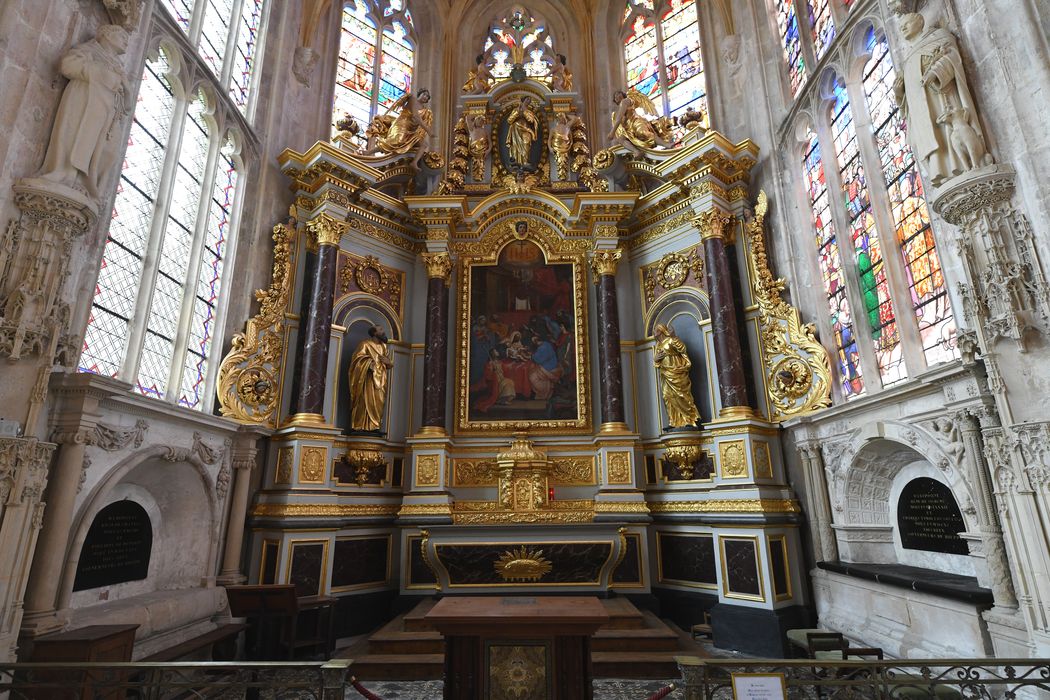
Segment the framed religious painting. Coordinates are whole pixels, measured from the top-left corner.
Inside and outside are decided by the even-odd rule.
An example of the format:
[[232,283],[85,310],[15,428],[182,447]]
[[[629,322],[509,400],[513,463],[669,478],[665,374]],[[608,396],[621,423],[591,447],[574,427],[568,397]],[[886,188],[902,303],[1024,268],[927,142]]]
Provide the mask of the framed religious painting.
[[476,243],[465,244],[461,252],[463,269],[458,318],[457,432],[589,432],[592,423],[588,395],[587,309],[585,275],[587,240],[564,239],[544,222],[520,219],[499,223]]

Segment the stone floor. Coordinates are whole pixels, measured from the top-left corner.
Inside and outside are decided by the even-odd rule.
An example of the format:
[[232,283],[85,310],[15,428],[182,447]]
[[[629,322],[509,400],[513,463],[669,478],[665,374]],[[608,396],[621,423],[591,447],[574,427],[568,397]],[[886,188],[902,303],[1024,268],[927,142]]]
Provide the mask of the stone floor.
[[[442,696],[443,681],[424,681],[406,682],[384,681],[371,681],[361,683],[365,688],[384,700],[433,700]],[[601,679],[594,681],[594,700],[644,700],[652,694],[664,687],[672,681],[658,681]],[[347,688],[346,700],[354,700],[361,697],[353,688]],[[681,689],[677,689],[666,698],[680,700],[685,697]]]

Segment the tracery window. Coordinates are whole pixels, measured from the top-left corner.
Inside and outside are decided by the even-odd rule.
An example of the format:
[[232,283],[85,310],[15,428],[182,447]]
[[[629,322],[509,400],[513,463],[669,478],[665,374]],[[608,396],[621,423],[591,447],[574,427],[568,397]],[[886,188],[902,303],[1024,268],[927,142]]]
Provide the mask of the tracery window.
[[675,117],[692,108],[708,116],[706,84],[701,46],[697,0],[628,0],[622,23],[627,88],[637,90],[651,99],[661,110],[664,115]]
[[[169,12],[183,32],[206,20],[207,29],[199,28],[196,56],[183,55],[166,41],[146,60],[132,118],[132,123],[79,363],[79,370],[113,376],[129,382],[142,394],[205,411],[210,405],[216,365],[214,336],[221,311],[227,253],[238,206],[237,187],[244,165],[238,148],[243,138],[232,115],[249,107],[253,67],[258,58],[257,38],[266,7],[261,0],[200,0],[196,3],[164,0],[158,12]],[[188,76],[199,87],[187,96],[180,81]]]
[[364,130],[375,116],[386,111],[411,89],[415,53],[412,18],[404,0],[350,0],[343,5],[340,46],[336,71],[336,82],[333,100],[333,134],[341,131],[334,125],[349,113],[361,128],[355,140],[361,145],[365,143]]
[[510,9],[509,13],[493,22],[484,41],[482,54],[490,65],[494,83],[510,78],[513,65],[520,62],[523,66],[527,77],[543,82],[549,82],[550,68],[556,58],[553,49],[553,41],[548,32],[545,21],[524,7],[516,6]]
[[[803,128],[786,131],[800,134],[800,157],[816,241],[814,249],[828,307],[829,346],[836,353],[840,386],[845,399],[857,396],[872,388],[891,386],[932,366],[958,358],[956,327],[920,174],[906,137],[906,126],[893,91],[896,75],[885,36],[870,24],[854,28],[854,40],[835,36],[832,7],[847,8],[838,0],[805,0],[813,31],[800,35],[800,55],[821,56],[831,51],[842,54],[840,64],[853,64],[854,46],[864,46],[864,58],[855,73],[844,79],[827,68],[819,86],[800,87],[797,99],[803,101]],[[839,246],[836,231],[845,232],[849,245]],[[834,159],[833,173],[828,175],[823,156]],[[870,374],[865,377],[862,367],[866,355]],[[775,2],[774,9],[799,3]],[[871,379],[877,369],[879,382]],[[825,13],[828,24],[820,25]]]
[[784,56],[788,69],[788,73],[792,96],[797,96],[807,77],[806,63],[803,56],[800,30],[793,0],[775,0],[775,6],[777,25]]

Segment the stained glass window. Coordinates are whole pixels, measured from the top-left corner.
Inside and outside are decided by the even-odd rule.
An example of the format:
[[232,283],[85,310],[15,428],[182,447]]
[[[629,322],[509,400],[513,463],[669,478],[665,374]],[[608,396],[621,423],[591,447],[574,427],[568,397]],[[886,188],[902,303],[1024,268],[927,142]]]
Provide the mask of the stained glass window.
[[[247,111],[265,7],[265,0],[160,0],[160,5],[165,8],[181,29],[189,35],[197,49],[197,53],[223,89],[243,112]],[[194,23],[195,12],[198,19]]]
[[162,51],[155,60],[147,61],[138,95],[122,171],[120,177],[79,365],[80,370],[116,377],[120,373],[128,342],[131,322],[134,316],[153,209],[157,198],[175,101],[171,86],[165,76],[170,66]]
[[834,39],[836,30],[831,11],[830,0],[806,0],[812,34],[815,55],[818,61],[824,56]]
[[[192,40],[198,54],[179,56],[180,62],[196,63],[195,73],[205,79],[189,98],[169,80],[170,66],[166,48],[147,62],[141,81],[79,365],[82,371],[104,374],[130,382],[141,394],[195,408],[209,407],[209,367],[214,364],[214,332],[221,295],[225,253],[231,235],[239,174],[232,134],[218,133],[216,123],[229,123],[231,113],[248,105],[253,64],[259,59],[257,40],[266,0],[197,0],[195,21],[188,21]],[[191,10],[194,4],[164,1],[162,11]]]
[[911,150],[907,143],[904,125],[893,92],[893,86],[896,76],[885,38],[877,39],[873,30],[868,30],[867,49],[871,56],[864,69],[863,84],[882,171],[887,188],[897,240],[901,250],[909,289],[927,363],[931,365],[957,358],[956,327],[936,247],[924,190]]
[[807,72],[803,55],[799,25],[792,0],[775,0],[776,19],[782,46],[784,58],[788,66],[789,78],[792,96],[796,96],[807,80]]
[[411,16],[403,0],[387,0],[381,12],[373,0],[350,0],[343,6],[341,38],[336,70],[336,83],[333,100],[333,134],[339,130],[334,125],[349,113],[361,127],[356,139],[358,146],[365,143],[364,131],[374,117],[390,109],[411,87],[414,62],[414,48],[410,35],[412,31]]
[[492,65],[491,72],[496,82],[509,78],[516,59],[513,54],[516,50],[522,52],[521,61],[528,77],[545,82],[549,80],[550,67],[555,57],[553,51],[553,41],[549,35],[543,22],[523,8],[516,8],[514,13],[496,21],[492,25],[483,46],[483,52],[488,62]]
[[803,160],[803,173],[808,192],[822,281],[828,304],[841,385],[846,398],[862,394],[864,390],[859,354],[850,306],[846,291],[846,282],[828,195],[824,166],[817,136],[810,130]]
[[708,112],[706,88],[697,5],[696,0],[661,0],[657,2],[629,2],[624,17],[624,53],[627,89],[636,89],[656,103],[665,116],[677,116],[693,108],[706,116]]
[[878,367],[885,387],[907,378],[900,342],[899,333],[890,298],[890,291],[884,267],[881,246],[867,186],[850,105],[845,85],[838,83],[834,89],[834,102],[832,110],[832,130],[845,203],[850,240],[853,246],[864,305],[863,311],[867,316],[868,325],[875,348]]

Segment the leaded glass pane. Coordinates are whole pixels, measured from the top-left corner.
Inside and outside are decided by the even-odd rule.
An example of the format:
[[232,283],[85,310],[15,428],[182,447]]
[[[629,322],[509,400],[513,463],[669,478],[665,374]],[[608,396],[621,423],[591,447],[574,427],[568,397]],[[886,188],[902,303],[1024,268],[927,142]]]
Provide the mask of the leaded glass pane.
[[661,22],[661,29],[666,77],[668,88],[669,116],[676,116],[692,108],[706,115],[708,111],[706,100],[706,89],[696,0],[672,0]]
[[802,51],[799,25],[796,17],[792,0],[776,0],[776,16],[779,33],[783,48],[783,54],[788,67],[790,84],[792,96],[796,96],[808,77]]
[[625,53],[628,89],[633,88],[654,100],[661,95],[659,71],[660,63],[655,24],[649,19],[638,15],[635,20],[632,33],[627,37],[625,44]]
[[407,39],[405,29],[401,23],[397,22],[392,26],[384,30],[383,35],[380,73],[381,77],[378,108],[380,112],[386,111],[411,88],[413,57],[413,49]]
[[846,292],[846,281],[830,206],[822,156],[816,134],[809,132],[808,146],[803,161],[803,174],[807,187],[815,234],[822,281],[827,300],[834,337],[833,341],[843,394],[848,398],[862,394],[864,389],[859,355],[849,302]]
[[877,40],[873,31],[868,30],[868,49],[871,55],[864,72],[864,87],[880,161],[889,196],[896,236],[902,252],[912,303],[919,329],[927,364],[931,365],[957,359],[956,326],[935,242],[922,182],[916,167],[912,152],[906,140],[905,129],[893,92],[893,86],[896,76],[885,38]]
[[221,77],[227,42],[230,32],[234,0],[205,0],[205,13],[198,48],[198,53],[212,71],[216,77]]
[[807,0],[807,4],[815,54],[818,61],[823,57],[835,37],[836,30],[831,11],[830,0]]
[[79,364],[81,371],[117,376],[125,358],[130,322],[133,316],[143,268],[143,261],[167,145],[175,98],[165,76],[170,66],[162,51],[157,58],[146,63],[137,99],[123,165]]
[[168,10],[169,13],[176,23],[184,32],[188,32],[192,17],[194,0],[159,0],[161,6]]
[[191,408],[198,408],[202,402],[213,335],[216,309],[221,291],[221,283],[226,243],[228,237],[237,180],[237,172],[229,153],[231,147],[228,143],[218,161],[218,170],[216,174],[198,277],[196,281],[191,322],[178,403]]
[[878,366],[884,387],[907,378],[897,325],[890,299],[890,293],[883,263],[880,240],[871,206],[864,169],[861,163],[855,128],[845,85],[839,84],[835,86],[832,122],[832,129],[848,219],[850,238],[853,245],[867,321],[875,347]]
[[262,20],[263,0],[244,0],[239,23],[229,89],[229,93],[237,106],[243,111],[247,108],[251,90],[253,73],[257,59],[259,35]]
[[159,271],[146,320],[146,341],[141,357],[137,380],[138,389],[149,396],[163,397],[166,390],[174,353],[174,346],[181,314],[182,303],[209,149],[208,125],[205,119],[206,105],[202,96],[198,96],[190,105],[184,126],[171,203],[160,250]]

